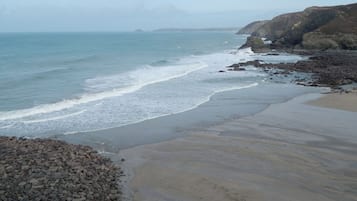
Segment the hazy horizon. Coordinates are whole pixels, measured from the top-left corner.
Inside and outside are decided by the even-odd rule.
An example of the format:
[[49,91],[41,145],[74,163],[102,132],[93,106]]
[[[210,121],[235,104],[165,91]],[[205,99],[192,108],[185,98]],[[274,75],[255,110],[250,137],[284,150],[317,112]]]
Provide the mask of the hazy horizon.
[[118,2],[114,0],[107,0],[103,1],[95,0],[78,0],[76,1],[64,0],[60,2],[49,2],[45,0],[20,0],[16,1],[10,0],[2,0],[0,3],[0,23],[2,27],[0,32],[102,32],[133,31],[137,29],[142,29],[148,31],[165,28],[212,28],[241,27],[255,20],[259,20],[270,19],[275,16],[284,13],[298,11],[310,6],[324,6],[354,3],[352,0],[336,0],[327,2],[320,0],[304,0],[297,2],[289,2],[282,0],[252,0],[248,2],[239,2],[232,0],[222,0],[218,2],[212,2],[208,3],[202,0],[198,0],[194,2],[187,0],[182,0],[178,2],[171,0],[155,0],[151,1],[139,0],[125,0]]

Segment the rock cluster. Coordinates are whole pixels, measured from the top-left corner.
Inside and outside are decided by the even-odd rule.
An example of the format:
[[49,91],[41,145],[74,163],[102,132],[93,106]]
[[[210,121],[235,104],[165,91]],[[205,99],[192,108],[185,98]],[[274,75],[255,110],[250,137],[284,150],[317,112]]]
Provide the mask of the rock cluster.
[[314,80],[307,85],[315,86],[319,86],[319,85],[335,87],[346,84],[350,84],[357,81],[357,53],[352,51],[352,52],[345,51],[339,52],[334,51],[332,52],[323,52],[311,53],[315,56],[311,56],[308,60],[304,60],[293,63],[280,63],[276,64],[268,63],[258,60],[241,63],[233,64],[227,68],[234,70],[239,70],[243,67],[248,66],[253,66],[266,69],[272,68],[277,69],[281,69],[280,74],[284,74],[289,73],[294,71],[308,73],[312,73]]
[[44,139],[36,139],[32,140],[4,137],[0,137],[0,201],[25,200],[32,200],[37,201],[49,200],[53,201],[60,200],[71,200],[76,201],[93,200],[114,200],[119,200],[120,195],[120,191],[118,187],[119,169],[113,165],[109,159],[104,158],[91,148],[86,146],[76,145],[72,145],[59,141]]
[[269,46],[265,44],[261,37],[249,36],[247,39],[246,43],[241,46],[240,49],[251,47],[252,51],[256,52],[257,53],[261,52],[265,52],[269,51]]

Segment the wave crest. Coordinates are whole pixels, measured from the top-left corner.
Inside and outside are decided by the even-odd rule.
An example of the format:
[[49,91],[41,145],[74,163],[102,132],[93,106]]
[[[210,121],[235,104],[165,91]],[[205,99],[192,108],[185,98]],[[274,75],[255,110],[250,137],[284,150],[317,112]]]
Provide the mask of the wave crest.
[[172,66],[154,67],[150,66],[129,72],[116,75],[97,78],[86,80],[87,88],[91,93],[84,94],[78,98],[65,100],[55,103],[41,105],[26,109],[17,110],[6,112],[0,112],[0,121],[18,119],[35,115],[55,112],[71,108],[78,105],[101,100],[112,97],[120,96],[137,91],[146,86],[157,83],[166,81],[184,76],[195,71],[199,70],[208,66],[207,64],[200,62],[195,63],[183,64]]

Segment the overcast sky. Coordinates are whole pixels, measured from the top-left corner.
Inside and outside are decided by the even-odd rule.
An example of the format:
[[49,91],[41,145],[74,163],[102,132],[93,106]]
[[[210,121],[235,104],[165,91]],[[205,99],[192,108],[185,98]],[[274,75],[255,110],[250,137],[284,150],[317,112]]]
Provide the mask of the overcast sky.
[[194,28],[217,27],[240,27],[254,20],[265,19],[269,19],[276,15],[287,12],[298,11],[310,6],[318,5],[320,6],[345,4],[357,2],[354,0],[301,0],[297,1],[289,0],[250,0],[246,1],[236,0],[60,0],[56,1],[48,0],[0,0],[0,32],[36,32],[59,31],[129,31],[137,29],[141,29],[150,30],[160,28]]

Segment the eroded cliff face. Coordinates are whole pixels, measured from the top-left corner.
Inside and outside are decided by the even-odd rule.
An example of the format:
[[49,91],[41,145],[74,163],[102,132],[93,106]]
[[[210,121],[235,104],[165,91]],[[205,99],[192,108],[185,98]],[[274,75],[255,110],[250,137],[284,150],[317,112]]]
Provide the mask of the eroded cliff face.
[[342,49],[357,50],[357,3],[348,5],[331,7],[314,7],[308,8],[301,12],[291,13],[278,16],[260,26],[257,30],[252,33],[252,37],[263,37],[273,41],[268,47],[275,49],[286,48],[290,48],[294,49],[298,48],[309,49]]

